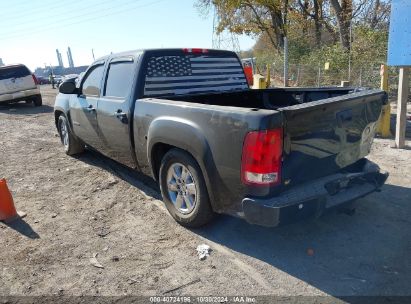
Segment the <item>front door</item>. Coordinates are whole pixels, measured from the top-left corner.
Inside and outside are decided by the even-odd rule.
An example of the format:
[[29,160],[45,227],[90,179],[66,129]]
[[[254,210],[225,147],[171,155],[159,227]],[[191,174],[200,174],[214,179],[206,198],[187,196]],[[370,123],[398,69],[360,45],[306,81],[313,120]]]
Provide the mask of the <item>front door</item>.
[[102,80],[104,69],[104,63],[93,65],[87,72],[87,73],[83,79],[80,89],[81,89],[81,95],[77,96],[71,96],[70,103],[70,117],[72,122],[74,133],[83,141],[90,146],[96,149],[100,149],[102,145],[99,135],[97,119],[97,107],[100,96]]
[[97,108],[97,119],[103,146],[101,151],[105,154],[121,163],[134,168],[136,165],[133,158],[132,152],[130,131],[131,111],[131,103],[133,99],[132,92],[132,88],[136,67],[136,63],[134,57],[123,57],[115,58],[110,61],[107,71],[103,93]]

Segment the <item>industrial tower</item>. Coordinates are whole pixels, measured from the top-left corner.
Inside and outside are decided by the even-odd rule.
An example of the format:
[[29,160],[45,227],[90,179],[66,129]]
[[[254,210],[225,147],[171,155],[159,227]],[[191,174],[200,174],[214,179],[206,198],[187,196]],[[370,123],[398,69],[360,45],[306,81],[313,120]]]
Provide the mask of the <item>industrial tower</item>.
[[71,68],[75,67],[74,66],[74,64],[72,55],[70,47],[68,47],[67,54],[69,66]]
[[63,67],[63,63],[61,54],[57,48],[56,51],[58,61],[58,65],[61,67]]

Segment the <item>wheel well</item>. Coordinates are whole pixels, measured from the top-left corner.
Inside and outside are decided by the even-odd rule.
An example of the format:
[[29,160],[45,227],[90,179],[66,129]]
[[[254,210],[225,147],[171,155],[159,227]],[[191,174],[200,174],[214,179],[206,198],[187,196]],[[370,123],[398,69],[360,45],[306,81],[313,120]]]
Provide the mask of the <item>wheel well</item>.
[[170,150],[177,147],[162,143],[158,143],[153,146],[151,153],[151,163],[154,176],[156,180],[158,180],[161,161],[165,154]]
[[60,115],[61,115],[65,114],[61,111],[57,110],[54,112],[55,118],[55,124],[57,128],[58,126],[58,122]]
[[214,196],[212,192],[210,192],[211,186],[208,179],[207,172],[204,172],[206,169],[201,168],[201,166],[195,157],[188,151],[172,145],[161,143],[156,143],[153,147],[151,151],[151,164],[153,175],[155,180],[159,182],[159,173],[162,159],[169,150],[174,149],[180,149],[190,155],[198,165],[200,169],[204,179],[207,191],[211,201],[212,207],[215,211],[213,202],[214,200]]

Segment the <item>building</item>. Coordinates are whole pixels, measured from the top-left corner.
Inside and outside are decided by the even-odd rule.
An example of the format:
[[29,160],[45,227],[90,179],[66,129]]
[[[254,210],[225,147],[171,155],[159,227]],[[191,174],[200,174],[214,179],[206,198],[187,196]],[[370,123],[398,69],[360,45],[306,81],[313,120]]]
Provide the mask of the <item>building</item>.
[[74,63],[70,47],[68,47],[67,52],[68,61],[69,67],[64,67],[63,63],[62,56],[58,49],[56,49],[56,53],[58,64],[57,66],[47,66],[43,68],[39,67],[35,69],[34,73],[36,76],[47,77],[49,76],[51,72],[55,75],[63,75],[61,76],[72,74],[79,74],[85,71],[89,67],[87,66],[74,66]]
[[0,58],[0,67],[3,66],[4,66],[4,64],[2,58]]
[[71,68],[69,67],[67,68],[59,66],[51,66],[53,67],[49,67],[43,68],[39,67],[35,69],[34,74],[37,76],[48,77],[52,70],[54,75],[63,75],[61,76],[72,74],[79,74],[85,71],[89,67],[87,66],[80,66]]

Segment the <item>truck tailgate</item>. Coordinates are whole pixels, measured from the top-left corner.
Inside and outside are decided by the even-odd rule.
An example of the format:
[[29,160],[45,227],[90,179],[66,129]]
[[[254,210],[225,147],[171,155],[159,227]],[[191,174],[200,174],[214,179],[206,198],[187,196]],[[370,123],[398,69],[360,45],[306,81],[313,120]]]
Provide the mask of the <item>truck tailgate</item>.
[[285,185],[294,185],[312,179],[332,174],[364,157],[369,153],[375,132],[376,124],[380,115],[382,106],[387,102],[387,96],[385,92],[380,90],[367,90],[336,97],[311,102],[279,109],[283,114],[285,123],[284,128],[284,150],[282,172],[282,180]]

